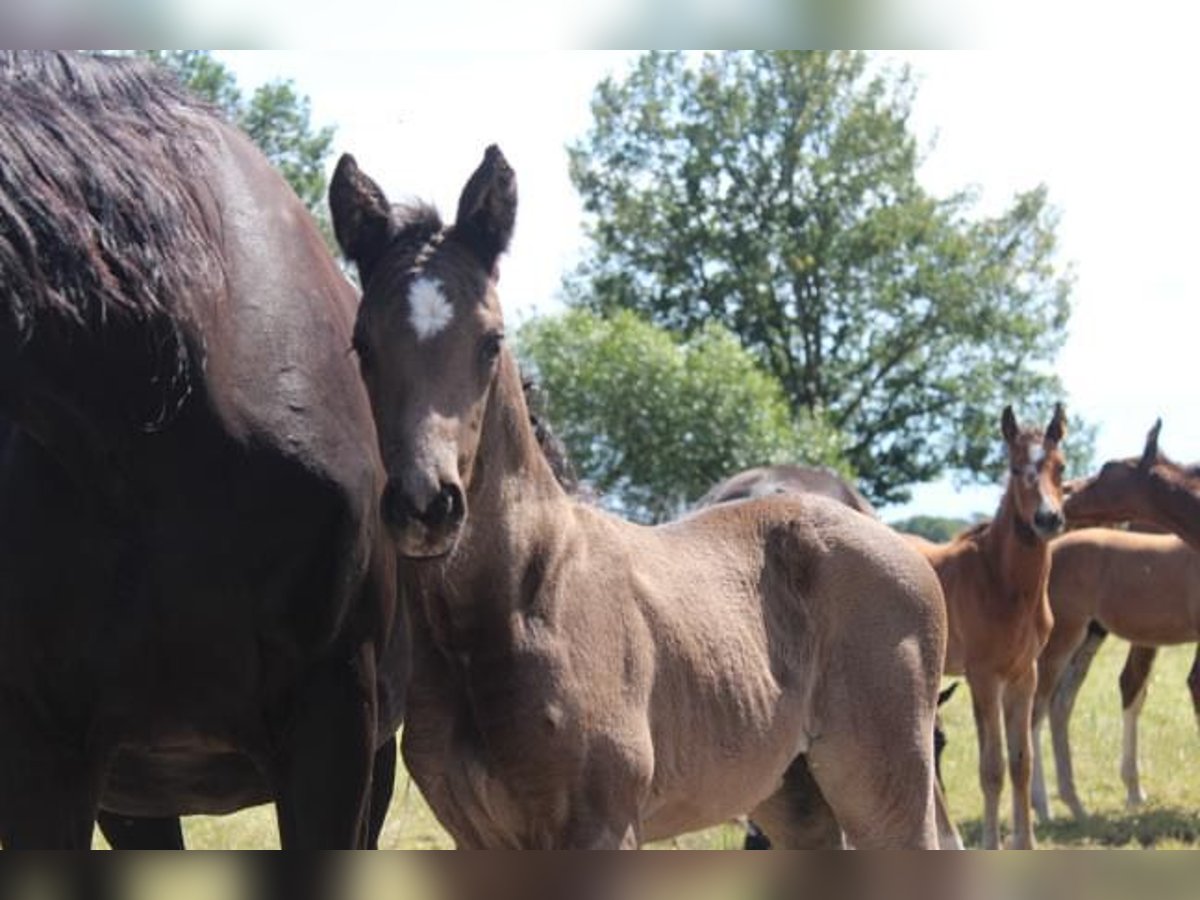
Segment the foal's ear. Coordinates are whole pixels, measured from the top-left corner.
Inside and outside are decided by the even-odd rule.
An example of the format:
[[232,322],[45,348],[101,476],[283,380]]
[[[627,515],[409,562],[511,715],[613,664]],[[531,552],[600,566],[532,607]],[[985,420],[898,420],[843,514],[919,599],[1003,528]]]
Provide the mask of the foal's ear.
[[1150,469],[1158,458],[1159,453],[1158,448],[1158,440],[1162,425],[1162,421],[1160,417],[1148,432],[1142,456],[1139,462],[1139,468],[1146,470]]
[[1045,440],[1047,443],[1056,444],[1060,443],[1067,431],[1067,426],[1065,412],[1062,403],[1056,403],[1054,413],[1052,419],[1045,432]]
[[329,187],[329,201],[335,236],[345,256],[357,265],[361,283],[365,288],[370,276],[392,237],[393,227],[389,203],[383,192],[373,180],[359,169],[353,156],[345,153],[337,164]]
[[1002,434],[1006,442],[1010,444],[1014,443],[1018,435],[1019,431],[1018,425],[1014,414],[1011,405],[1007,405],[1004,409],[1002,414],[1001,421]]
[[517,200],[515,173],[497,146],[493,144],[486,149],[483,161],[467,182],[460,197],[454,230],[476,253],[486,270],[494,274],[499,255],[507,250],[514,229]]

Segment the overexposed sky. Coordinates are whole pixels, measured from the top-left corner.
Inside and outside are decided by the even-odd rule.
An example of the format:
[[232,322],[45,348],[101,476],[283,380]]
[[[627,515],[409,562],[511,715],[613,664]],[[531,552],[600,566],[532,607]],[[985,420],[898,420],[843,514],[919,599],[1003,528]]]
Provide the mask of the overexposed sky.
[[[1196,264],[1200,194],[1200,133],[1192,113],[1200,68],[1194,57],[1171,49],[1074,51],[1060,47],[1051,50],[926,52],[889,55],[912,64],[922,81],[913,118],[917,134],[933,146],[921,173],[928,187],[940,193],[975,184],[981,192],[981,211],[997,212],[1020,190],[1045,181],[1061,214],[1061,258],[1071,263],[1076,277],[1071,335],[1059,363],[1072,408],[1099,425],[1097,459],[1136,454],[1154,417],[1164,416],[1163,448],[1181,460],[1200,459],[1200,423],[1193,384],[1199,327],[1200,270]],[[567,177],[565,146],[588,129],[592,88],[608,72],[623,73],[633,56],[573,51],[425,53],[408,51],[254,51],[218,53],[246,87],[274,77],[292,78],[312,100],[315,123],[336,125],[335,155],[350,151],[394,200],[413,195],[432,201],[452,216],[459,191],[489,143],[498,143],[517,170],[521,205],[513,246],[502,266],[501,293],[510,319],[556,309],[560,279],[582,250],[581,205]],[[913,504],[885,511],[888,518],[915,513],[954,515],[993,511],[1000,494],[995,486],[958,492],[946,483],[918,488]]]

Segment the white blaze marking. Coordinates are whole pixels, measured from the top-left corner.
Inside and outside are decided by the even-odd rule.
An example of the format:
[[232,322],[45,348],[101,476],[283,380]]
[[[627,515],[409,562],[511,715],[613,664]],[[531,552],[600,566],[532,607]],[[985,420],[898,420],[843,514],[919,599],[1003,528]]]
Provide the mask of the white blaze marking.
[[411,285],[409,294],[410,312],[410,322],[419,340],[424,340],[437,334],[449,323],[453,315],[453,309],[443,293],[440,281],[427,277],[421,277]]

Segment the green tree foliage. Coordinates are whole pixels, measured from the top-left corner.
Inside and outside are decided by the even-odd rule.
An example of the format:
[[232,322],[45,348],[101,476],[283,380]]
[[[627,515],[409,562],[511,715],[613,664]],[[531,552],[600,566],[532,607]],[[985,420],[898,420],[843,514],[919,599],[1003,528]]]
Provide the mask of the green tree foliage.
[[259,85],[247,99],[229,68],[206,51],[184,50],[180,51],[146,51],[144,55],[173,71],[193,92],[214,104],[229,120],[243,129],[282,174],[316,218],[328,240],[332,234],[325,205],[327,183],[325,165],[332,148],[334,131],[332,127],[312,128],[309,98],[298,93],[292,80],[278,80]]
[[918,515],[890,523],[891,527],[900,532],[915,534],[937,543],[945,543],[968,527],[988,517],[976,514],[972,519],[922,515]]
[[[920,155],[908,121],[915,90],[909,70],[882,70],[862,53],[789,51],[644,55],[624,79],[605,79],[594,92],[592,128],[570,150],[572,179],[583,198],[593,250],[565,285],[570,303],[597,311],[634,310],[662,326],[693,336],[712,321],[729,328],[781,383],[794,413],[821,416],[847,436],[846,456],[875,503],[907,500],[906,486],[954,471],[960,477],[995,477],[1004,470],[997,421],[1004,404],[1012,402],[1025,422],[1045,420],[1064,389],[1049,368],[1066,336],[1071,281],[1055,259],[1057,217],[1042,186],[1021,193],[998,216],[976,216],[972,192],[933,197],[916,178]],[[1088,432],[1076,422],[1068,448],[1088,454]]]
[[579,309],[561,316],[537,319],[523,326],[519,334],[520,352],[534,370],[546,396],[550,420],[563,439],[582,477],[614,508],[634,518],[649,521],[673,517],[725,476],[752,465],[799,460],[845,469],[837,434],[815,416],[805,416],[796,424],[777,381],[763,370],[730,332],[714,322],[697,329],[686,340],[644,321],[629,311],[619,311],[607,318]]

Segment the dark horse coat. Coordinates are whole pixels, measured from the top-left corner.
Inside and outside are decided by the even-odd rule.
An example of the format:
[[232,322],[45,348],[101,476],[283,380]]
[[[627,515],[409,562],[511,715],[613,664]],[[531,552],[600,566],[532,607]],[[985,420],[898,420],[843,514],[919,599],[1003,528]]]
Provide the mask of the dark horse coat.
[[381,470],[369,407],[349,351],[356,300],[301,203],[250,142],[156,72],[132,61],[67,54],[0,55],[0,412],[14,424],[0,458],[0,839],[8,847],[86,847],[98,807],[138,817],[226,811],[276,798],[282,838],[290,846],[353,846],[361,840],[374,749],[398,716],[405,670],[403,640],[384,650],[394,620],[394,564],[377,528]]

